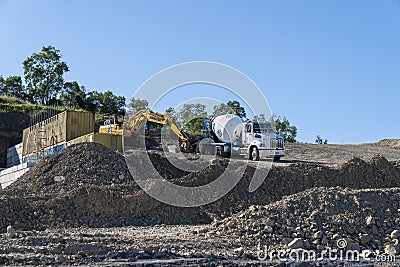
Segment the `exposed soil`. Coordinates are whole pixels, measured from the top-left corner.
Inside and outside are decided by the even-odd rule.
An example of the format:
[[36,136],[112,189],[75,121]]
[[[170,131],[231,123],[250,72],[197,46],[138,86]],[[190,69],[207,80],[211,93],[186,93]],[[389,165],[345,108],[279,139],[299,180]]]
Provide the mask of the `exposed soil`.
[[287,155],[283,157],[281,162],[277,164],[283,163],[304,162],[311,162],[319,164],[332,165],[342,163],[354,157],[357,157],[363,159],[367,159],[377,155],[381,155],[390,161],[399,160],[400,154],[400,148],[398,145],[400,140],[396,139],[386,139],[376,143],[371,144],[349,145],[325,144],[320,145],[312,144],[286,144],[286,151]]
[[[152,263],[158,265],[183,264],[206,265],[221,264],[236,265],[261,264],[257,257],[257,245],[266,245],[271,249],[294,249],[293,241],[297,248],[312,249],[319,253],[334,246],[337,239],[346,238],[346,242],[360,251],[369,250],[372,257],[390,251],[400,252],[397,246],[397,233],[400,223],[397,211],[400,207],[400,151],[391,140],[374,144],[356,145],[322,145],[296,144],[288,145],[288,153],[284,161],[275,163],[262,185],[254,193],[249,193],[248,188],[257,165],[250,163],[242,178],[232,191],[216,202],[196,208],[180,208],[161,203],[149,196],[136,184],[135,179],[140,176],[150,180],[154,178],[153,173],[143,172],[139,159],[140,155],[148,154],[157,171],[165,178],[176,184],[188,186],[204,185],[216,179],[225,169],[230,160],[218,158],[205,158],[209,166],[192,174],[172,166],[162,152],[135,151],[131,156],[138,160],[134,171],[131,175],[122,156],[98,144],[90,143],[75,145],[41,161],[15,183],[0,192],[0,230],[5,233],[8,224],[17,230],[16,235],[4,234],[0,237],[0,264],[110,264]],[[232,172],[245,161],[240,158],[231,159],[233,166]]]

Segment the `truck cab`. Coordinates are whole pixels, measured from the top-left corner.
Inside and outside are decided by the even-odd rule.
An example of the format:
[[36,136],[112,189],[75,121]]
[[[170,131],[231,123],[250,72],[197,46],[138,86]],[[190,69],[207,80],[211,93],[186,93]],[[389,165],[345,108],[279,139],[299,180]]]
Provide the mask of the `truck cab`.
[[243,124],[242,143],[241,154],[246,154],[250,159],[254,160],[258,160],[261,158],[269,158],[273,157],[274,159],[278,160],[285,155],[285,150],[283,138],[276,133],[272,126],[270,122],[265,121],[263,122],[247,122]]

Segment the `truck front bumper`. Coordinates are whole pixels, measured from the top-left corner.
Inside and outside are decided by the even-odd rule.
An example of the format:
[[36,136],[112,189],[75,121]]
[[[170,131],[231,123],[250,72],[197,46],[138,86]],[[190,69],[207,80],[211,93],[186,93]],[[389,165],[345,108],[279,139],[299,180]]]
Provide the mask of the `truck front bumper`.
[[284,150],[270,149],[259,149],[260,158],[264,158],[279,157],[285,156],[285,152]]

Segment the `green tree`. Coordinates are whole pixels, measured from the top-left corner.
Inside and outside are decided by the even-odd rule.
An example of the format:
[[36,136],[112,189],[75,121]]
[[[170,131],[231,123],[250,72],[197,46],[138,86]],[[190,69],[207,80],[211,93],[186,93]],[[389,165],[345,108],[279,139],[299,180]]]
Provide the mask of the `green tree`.
[[178,121],[177,113],[173,107],[170,107],[166,109],[165,112],[167,114],[176,121]]
[[297,131],[297,127],[293,125],[292,126],[286,117],[281,118],[280,116],[273,116],[275,129],[276,129],[277,133],[283,137],[285,142],[294,143],[296,142]]
[[56,98],[62,91],[64,84],[63,74],[69,71],[69,69],[66,63],[62,61],[60,51],[51,46],[43,46],[40,53],[34,53],[23,62],[24,70],[24,77],[26,82],[29,95],[29,101],[36,102],[43,104],[48,104]]
[[215,116],[227,114],[234,114],[242,118],[246,117],[246,113],[244,108],[242,107],[238,101],[229,101],[225,104],[226,103],[221,103],[218,105],[214,106],[213,114],[211,115]]
[[205,105],[199,103],[195,104],[190,103],[192,104],[184,104],[183,106],[177,114],[178,121],[179,121],[181,125],[183,125],[190,120],[194,118],[202,117],[206,117],[207,116],[206,107]]
[[86,99],[87,101],[86,91],[84,86],[81,86],[75,81],[71,82],[66,82],[64,85],[64,90],[63,92],[60,96],[60,101],[63,106],[71,107],[72,108],[76,108],[87,109],[87,104]]
[[176,120],[179,124],[183,126],[186,131],[191,133],[193,134],[197,134],[201,132],[202,126],[202,118],[207,117],[206,106],[202,104],[199,103],[195,104],[191,103],[189,104],[184,104],[183,106],[176,115]]
[[315,142],[317,144],[327,144],[328,142],[328,140],[327,139],[323,140],[320,135],[317,135]]
[[203,117],[193,117],[193,118],[186,122],[184,125],[185,130],[190,134],[195,135],[200,135],[202,134],[203,124]]
[[227,114],[233,114],[233,110],[226,105],[228,104],[222,103],[218,104],[220,105],[216,105],[213,107],[213,111],[212,116],[217,116]]
[[91,91],[86,94],[86,98],[84,102],[85,107],[84,109],[91,112],[100,112],[101,102],[102,96],[96,91]]
[[0,90],[2,95],[4,95],[16,97],[21,99],[25,99],[26,98],[26,94],[25,89],[23,85],[22,80],[20,76],[11,75],[5,79],[1,76],[0,77]]
[[238,101],[228,101],[227,104],[227,106],[233,110],[236,115],[242,118],[244,118],[246,117],[246,113],[244,107],[242,107]]
[[144,100],[137,98],[139,99],[135,99],[134,97],[130,99],[130,103],[128,105],[129,110],[133,112],[136,112],[144,109],[148,109],[148,101],[143,99]]
[[265,114],[259,114],[254,116],[254,120],[258,122],[262,122],[266,121],[266,119]]
[[176,116],[176,112],[174,108],[172,107],[170,107],[166,109],[165,112],[166,113],[171,116]]
[[0,76],[0,95],[6,95],[5,90],[5,80],[1,74]]
[[126,105],[124,96],[119,96],[115,95],[110,91],[106,91],[106,92],[98,94],[98,97],[100,105],[100,113],[104,114],[117,115],[125,115],[125,107]]

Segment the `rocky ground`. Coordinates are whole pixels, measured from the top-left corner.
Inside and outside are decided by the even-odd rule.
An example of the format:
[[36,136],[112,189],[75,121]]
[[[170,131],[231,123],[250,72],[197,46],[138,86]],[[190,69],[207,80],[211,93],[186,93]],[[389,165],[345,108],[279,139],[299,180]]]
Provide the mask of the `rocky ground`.
[[277,164],[299,162],[310,162],[327,165],[332,165],[342,163],[354,157],[357,157],[363,159],[367,159],[377,155],[380,155],[391,161],[399,160],[400,139],[386,139],[375,143],[368,144],[350,145],[324,144],[320,145],[310,144],[287,144],[287,155]]
[[[330,261],[326,256],[326,252],[337,248],[338,244],[346,243],[339,251],[355,250],[362,255],[362,260],[352,264],[375,265],[382,257],[400,254],[400,218],[398,212],[400,208],[400,151],[397,140],[384,140],[376,144],[354,145],[326,145],[294,144],[288,146],[288,154],[284,161],[274,164],[263,184],[253,193],[248,192],[249,184],[257,165],[250,163],[242,178],[232,191],[216,202],[196,208],[177,208],[161,203],[148,196],[134,181],[139,175],[152,180],[153,173],[143,173],[137,159],[137,171],[130,174],[123,157],[98,144],[87,143],[73,146],[40,162],[17,182],[0,192],[0,265],[70,264],[87,265],[188,265],[199,266],[233,265],[244,266],[265,263],[297,266],[305,263],[278,261],[275,256],[264,257],[264,252],[280,251],[287,257],[291,251],[313,251],[318,255],[325,255],[325,259],[306,263],[313,265],[346,265],[345,261]],[[204,159],[208,166],[193,173],[172,166],[163,153],[139,151],[131,154],[133,160],[147,152],[158,172],[172,183],[189,186],[206,184],[216,179],[227,167],[229,160],[208,158]],[[233,168],[226,171],[234,173],[245,160],[236,158],[231,160]]]

